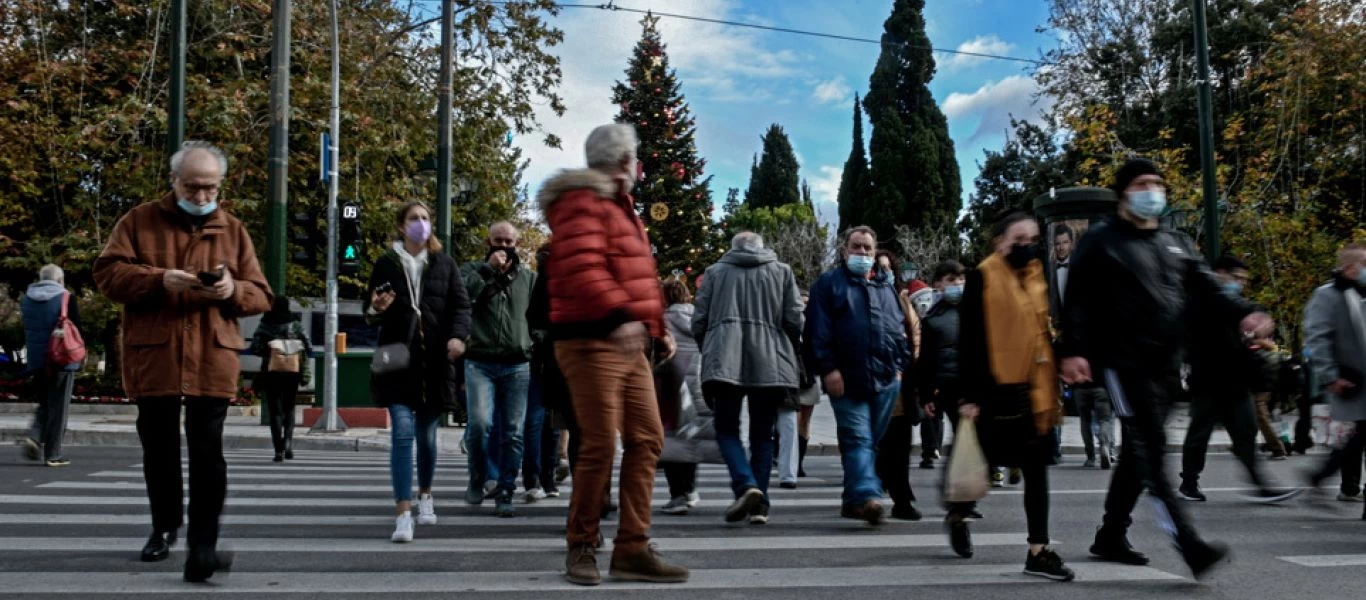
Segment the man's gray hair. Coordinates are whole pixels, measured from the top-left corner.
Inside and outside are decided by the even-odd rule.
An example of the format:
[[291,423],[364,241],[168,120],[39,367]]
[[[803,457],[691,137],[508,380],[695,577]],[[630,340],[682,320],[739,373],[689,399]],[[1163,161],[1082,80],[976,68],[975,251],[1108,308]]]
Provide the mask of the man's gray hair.
[[869,226],[863,225],[859,225],[846,230],[843,236],[843,246],[847,246],[853,235],[861,233],[869,235],[876,244],[877,240],[877,235],[875,230]]
[[223,151],[209,142],[193,140],[183,142],[180,148],[170,157],[170,170],[172,174],[178,175],[185,156],[194,151],[206,151],[215,158],[219,164],[221,176],[226,176],[228,169],[228,161]]
[[638,139],[634,127],[628,124],[611,124],[597,127],[589,135],[585,143],[585,152],[588,168],[619,167],[628,156],[635,156],[638,144]]
[[48,264],[41,267],[39,274],[39,279],[42,281],[47,281],[64,282],[64,271],[60,266],[53,264]]
[[744,231],[735,235],[732,240],[731,248],[735,250],[760,250],[764,248],[764,240],[760,234],[750,231]]

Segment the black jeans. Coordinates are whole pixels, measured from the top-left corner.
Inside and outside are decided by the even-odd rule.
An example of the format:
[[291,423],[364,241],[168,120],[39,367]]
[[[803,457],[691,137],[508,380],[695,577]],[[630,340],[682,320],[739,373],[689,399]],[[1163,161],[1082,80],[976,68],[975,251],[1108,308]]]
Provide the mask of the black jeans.
[[1334,449],[1322,466],[1312,477],[1312,482],[1316,485],[1341,470],[1342,482],[1340,486],[1340,492],[1345,495],[1352,496],[1359,496],[1362,492],[1361,479],[1363,458],[1363,448],[1366,448],[1366,421],[1357,421],[1355,434],[1342,449]]
[[[228,399],[184,398],[185,410],[184,432],[188,449],[190,498],[187,543],[190,553],[197,554],[214,551],[218,539],[220,518],[226,494],[227,470],[222,450],[223,428],[228,406]],[[143,468],[152,515],[154,532],[169,532],[178,529],[183,522],[184,513],[180,456],[180,421],[181,399],[177,397],[137,398],[138,409],[137,428],[143,451]]]
[[669,488],[671,499],[685,496],[695,491],[698,465],[694,463],[672,462],[661,462],[660,466],[664,471]]
[[265,372],[257,376],[256,385],[264,395],[268,413],[274,452],[280,454],[290,448],[295,426],[295,408],[297,393],[301,379],[301,373],[285,373]]
[[1186,549],[1203,545],[1176,498],[1174,489],[1164,470],[1166,437],[1164,428],[1172,400],[1180,391],[1179,374],[1173,370],[1154,374],[1105,372],[1107,389],[1123,428],[1120,461],[1113,475],[1105,502],[1105,511],[1101,535],[1124,536],[1132,522],[1131,515],[1141,494],[1147,490],[1156,504],[1159,523],[1176,541],[1179,547]]
[[915,496],[909,480],[910,459],[912,447],[912,426],[908,417],[901,415],[892,417],[887,431],[880,443],[877,450],[875,467],[878,477],[883,483],[895,505],[906,505],[915,501]]
[[1043,463],[1032,463],[1020,466],[1023,477],[1024,493],[1024,503],[1027,521],[1028,543],[1046,545],[1050,543],[1049,524],[1049,513],[1050,509],[1049,486],[1047,471],[1048,465]]
[[1222,424],[1230,436],[1234,454],[1244,466],[1251,483],[1260,487],[1264,485],[1265,479],[1258,466],[1256,448],[1256,426],[1255,407],[1251,395],[1243,390],[1223,390],[1193,394],[1190,405],[1190,422],[1183,446],[1181,479],[1194,485],[1205,467],[1209,442],[1216,423]]

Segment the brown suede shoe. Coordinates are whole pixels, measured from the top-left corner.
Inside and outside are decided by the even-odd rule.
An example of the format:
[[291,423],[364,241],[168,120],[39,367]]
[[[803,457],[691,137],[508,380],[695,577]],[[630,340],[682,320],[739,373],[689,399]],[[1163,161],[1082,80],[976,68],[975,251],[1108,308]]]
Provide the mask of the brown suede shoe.
[[653,546],[642,551],[629,555],[614,554],[611,562],[610,575],[617,580],[656,583],[684,583],[688,581],[690,573],[688,569],[684,567],[667,564],[661,561]]
[[571,548],[566,561],[566,580],[573,584],[585,586],[600,586],[602,578],[597,565],[594,548],[590,545],[580,545]]
[[885,513],[883,505],[879,502],[875,500],[870,500],[864,504],[859,506],[847,505],[843,506],[841,510],[841,516],[845,518],[861,520],[865,521],[874,526],[885,524]]

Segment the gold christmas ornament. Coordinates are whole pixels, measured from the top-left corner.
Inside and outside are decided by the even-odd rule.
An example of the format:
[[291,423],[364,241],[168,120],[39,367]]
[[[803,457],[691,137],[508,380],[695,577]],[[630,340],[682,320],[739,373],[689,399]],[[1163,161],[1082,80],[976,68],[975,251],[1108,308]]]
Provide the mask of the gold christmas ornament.
[[650,209],[650,216],[655,221],[664,221],[669,215],[669,208],[665,203],[657,202],[652,205]]

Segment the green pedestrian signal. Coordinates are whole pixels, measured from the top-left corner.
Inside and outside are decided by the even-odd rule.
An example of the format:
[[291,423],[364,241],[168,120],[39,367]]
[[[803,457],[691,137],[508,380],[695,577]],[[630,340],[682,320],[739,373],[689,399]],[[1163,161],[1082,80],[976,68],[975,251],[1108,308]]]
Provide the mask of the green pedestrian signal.
[[344,250],[344,260],[354,260],[358,258],[356,248],[354,245],[347,245]]

